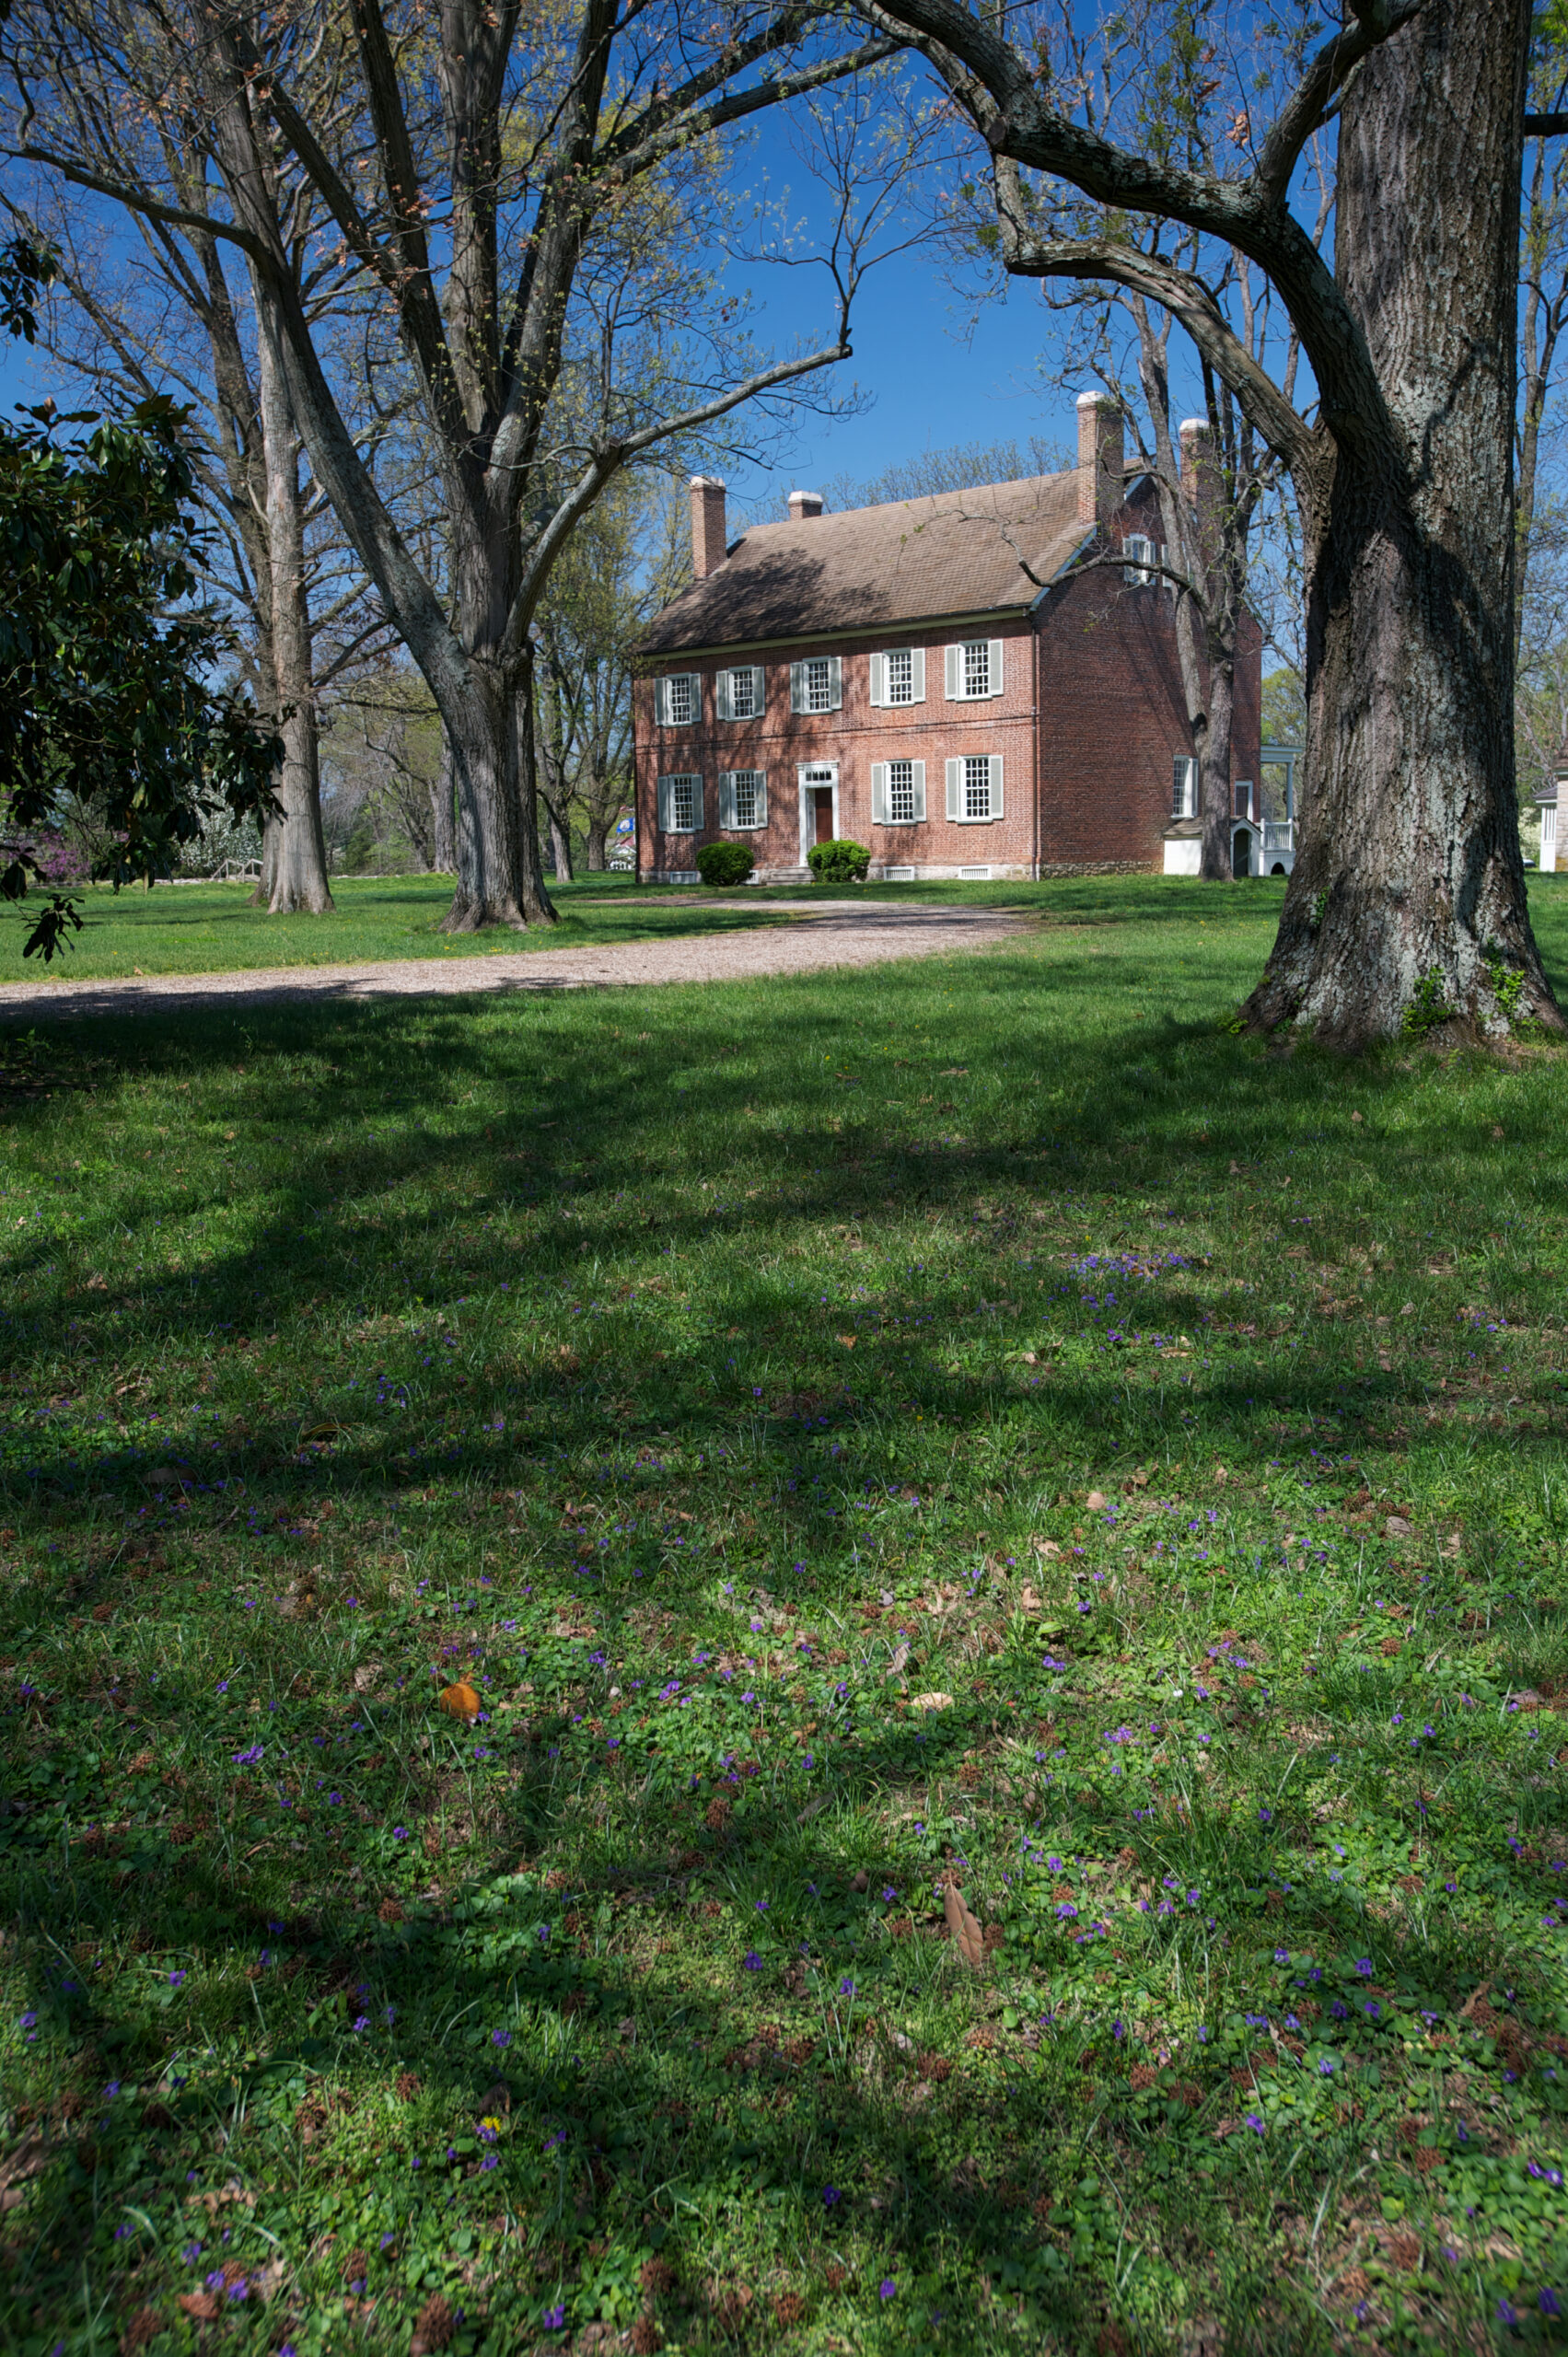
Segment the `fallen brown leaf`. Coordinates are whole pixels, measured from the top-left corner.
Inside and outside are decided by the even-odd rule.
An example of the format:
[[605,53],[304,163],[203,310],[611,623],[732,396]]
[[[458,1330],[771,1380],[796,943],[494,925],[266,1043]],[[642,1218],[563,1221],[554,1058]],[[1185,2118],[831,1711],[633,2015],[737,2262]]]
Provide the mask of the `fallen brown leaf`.
[[964,1961],[971,1969],[983,1969],[986,1962],[986,1953],[983,1935],[980,1923],[965,1904],[960,1890],[950,1881],[944,1891],[944,1910],[950,1934],[958,1945]]

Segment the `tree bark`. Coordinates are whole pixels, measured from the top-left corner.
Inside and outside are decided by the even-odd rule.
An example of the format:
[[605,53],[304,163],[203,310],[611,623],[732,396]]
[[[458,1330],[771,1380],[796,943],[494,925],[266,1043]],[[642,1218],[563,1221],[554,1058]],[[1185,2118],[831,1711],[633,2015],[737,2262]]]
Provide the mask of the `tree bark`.
[[1529,0],[1504,0],[1480,11],[1458,0],[1435,0],[1365,61],[1345,94],[1340,121],[1337,280],[1364,336],[1381,400],[1360,413],[1324,396],[1332,447],[1297,475],[1307,562],[1306,812],[1277,943],[1246,1012],[1262,1028],[1289,1024],[1346,1049],[1450,1017],[1493,1038],[1521,1016],[1561,1028],[1527,915],[1514,774],[1514,530],[1512,474],[1521,134]]
[[319,802],[319,746],[303,516],[298,473],[297,435],[280,357],[263,316],[258,347],[258,371],[267,486],[267,519],[273,610],[272,640],[284,752],[276,792],[281,815],[270,824],[271,874],[264,846],[263,871],[270,913],[332,911]]
[[432,868],[434,872],[449,875],[456,873],[453,769],[449,749],[443,730],[439,775],[431,788],[433,820]]
[[457,805],[456,852],[457,888],[440,930],[466,934],[494,923],[520,928],[531,923],[552,923],[556,914],[544,885],[539,845],[530,651],[526,648],[508,680],[501,666],[469,659],[468,691],[442,713],[452,753]]
[[608,869],[608,825],[605,820],[590,814],[587,829],[587,867],[590,873],[601,873]]

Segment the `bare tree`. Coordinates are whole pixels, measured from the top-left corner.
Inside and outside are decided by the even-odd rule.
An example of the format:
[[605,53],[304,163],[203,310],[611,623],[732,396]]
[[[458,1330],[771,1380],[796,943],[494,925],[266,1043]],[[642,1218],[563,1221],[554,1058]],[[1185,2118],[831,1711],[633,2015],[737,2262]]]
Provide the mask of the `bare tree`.
[[[436,699],[451,752],[458,805],[458,887],[446,924],[455,930],[551,919],[537,849],[532,627],[553,565],[579,521],[621,470],[662,442],[696,434],[739,405],[774,396],[848,354],[848,312],[859,270],[851,236],[839,240],[836,318],[827,344],[765,365],[722,308],[691,316],[691,254],[722,195],[714,145],[730,127],[878,63],[892,46],[877,35],[847,46],[834,0],[724,0],[700,17],[673,0],[618,10],[610,0],[577,0],[529,19],[514,0],[445,0],[436,13],[377,0],[314,12],[308,0],[269,10],[179,1],[168,17],[191,52],[186,85],[201,88],[230,211],[221,234],[245,250],[312,467]],[[342,248],[395,317],[447,511],[451,609],[424,571],[356,447],[299,287],[275,160],[282,153],[331,220]],[[122,102],[122,52],[147,12],[141,0],[21,0],[11,71],[25,98],[9,128],[9,150],[178,226],[185,212],[82,160],[60,132],[66,79],[100,110]],[[561,444],[551,437],[563,371],[579,377]],[[319,33],[343,37],[330,76],[316,61]]]
[[[41,218],[7,201],[10,215],[58,254],[57,299],[50,308],[48,342],[54,357],[102,396],[130,402],[169,391],[187,405],[185,436],[219,549],[208,581],[245,624],[251,684],[262,706],[276,714],[284,748],[275,807],[263,824],[262,880],[256,898],[275,911],[331,911],[319,802],[319,700],[386,626],[359,567],[342,579],[342,541],[322,529],[332,519],[317,486],[300,479],[301,441],[274,341],[256,332],[243,260],[226,240],[201,119],[183,88],[183,56],[158,18],[147,11],[121,57],[125,104],[104,110],[69,82],[61,92],[60,116],[85,169],[107,186],[118,183],[135,230],[128,254],[113,235],[110,204],[50,203]],[[285,190],[296,291],[319,332],[346,298],[343,268],[308,261],[315,217],[308,190]]]
[[[1022,9],[1001,21],[948,0],[855,0],[871,27],[916,45],[995,162],[1036,174],[1043,214],[1027,260],[1031,274],[1108,281],[1171,312],[1263,444],[1290,466],[1300,513],[1307,599],[1306,822],[1274,949],[1247,1011],[1258,1027],[1302,1026],[1348,1046],[1451,1014],[1497,1035],[1517,1016],[1563,1028],[1540,964],[1527,910],[1514,772],[1514,434],[1520,186],[1531,18],[1528,0],[1347,0],[1344,23],[1316,47],[1313,12],[1292,5],[1272,13],[1282,41],[1271,59],[1211,57],[1207,106],[1230,115],[1229,162],[1196,168],[1169,150],[1157,109],[1133,109],[1091,126],[1081,85],[1056,75],[1051,27]],[[1316,381],[1316,411],[1304,410],[1228,323],[1201,273],[1125,235],[1127,217],[1181,226],[1248,258],[1276,290]],[[1295,203],[1305,149],[1320,132],[1333,139],[1335,260],[1327,261]],[[1145,0],[1136,28],[1146,45],[1191,38],[1195,11]],[[1074,216],[1086,195],[1100,211],[1092,235]],[[1049,200],[1062,183],[1069,193],[1058,220]]]

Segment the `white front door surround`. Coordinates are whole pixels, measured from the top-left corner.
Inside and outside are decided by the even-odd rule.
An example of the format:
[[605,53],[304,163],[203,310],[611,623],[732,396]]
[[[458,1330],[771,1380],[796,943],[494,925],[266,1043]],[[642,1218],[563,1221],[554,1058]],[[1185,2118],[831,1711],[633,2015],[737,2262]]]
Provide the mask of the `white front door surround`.
[[831,791],[832,834],[835,839],[841,834],[840,816],[839,765],[831,762],[808,762],[796,765],[799,791],[800,861],[801,867],[807,866],[809,850],[817,839],[815,822],[817,790],[826,788]]

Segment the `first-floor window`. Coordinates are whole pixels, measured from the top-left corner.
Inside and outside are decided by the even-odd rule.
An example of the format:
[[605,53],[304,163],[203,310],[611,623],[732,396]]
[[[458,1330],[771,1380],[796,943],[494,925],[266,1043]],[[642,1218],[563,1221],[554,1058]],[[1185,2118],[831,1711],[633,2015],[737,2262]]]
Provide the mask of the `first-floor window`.
[[1178,757],[1173,759],[1173,783],[1172,815],[1174,819],[1189,819],[1197,815],[1197,762],[1194,757]]
[[719,824],[725,829],[753,830],[763,828],[767,822],[766,780],[764,772],[758,770],[743,770],[721,774]]
[[1003,817],[1003,764],[1001,756],[972,755],[949,760],[947,764],[947,815],[950,821],[971,823],[998,819]]
[[872,819],[877,824],[903,826],[921,823],[925,819],[925,763],[920,760],[904,759],[871,764]]
[[702,824],[702,780],[697,774],[675,774],[663,777],[658,781],[660,826],[665,832],[695,832]]

